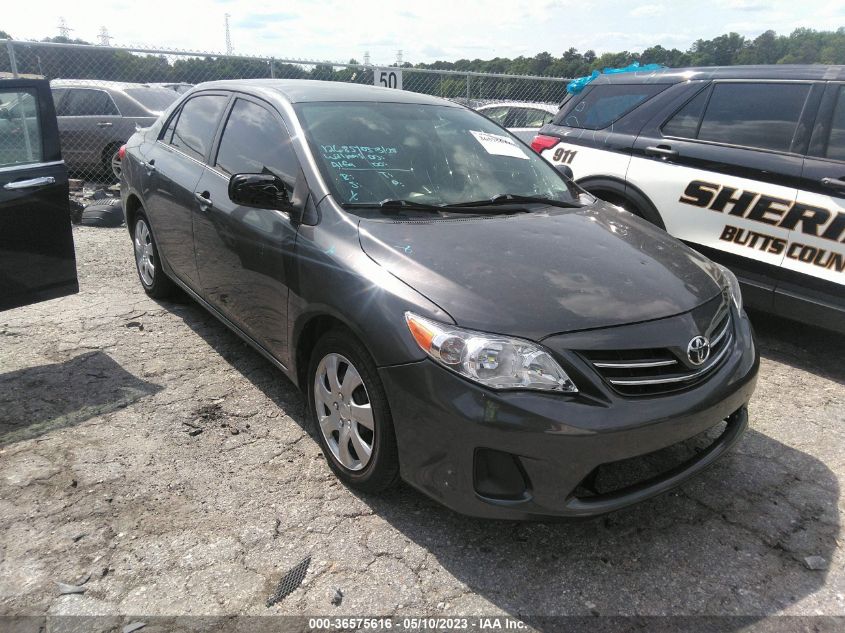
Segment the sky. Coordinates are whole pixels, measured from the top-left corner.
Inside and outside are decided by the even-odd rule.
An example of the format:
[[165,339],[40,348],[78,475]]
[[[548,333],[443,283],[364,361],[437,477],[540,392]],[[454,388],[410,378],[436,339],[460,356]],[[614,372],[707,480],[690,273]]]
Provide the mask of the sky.
[[178,0],[102,0],[96,1],[36,0],[37,11],[27,10],[25,3],[13,2],[0,15],[0,29],[19,39],[37,39],[58,34],[59,19],[64,16],[72,36],[96,43],[101,27],[106,27],[114,45],[135,45],[210,52],[225,52],[224,15],[228,12],[234,53],[292,59],[347,61],[352,58],[362,61],[367,50],[373,64],[394,63],[398,50],[403,50],[403,60],[412,63],[445,60],[529,56],[545,51],[557,56],[570,47],[598,52],[638,51],[655,44],[686,50],[698,38],[708,39],[730,31],[753,37],[770,28],[784,35],[799,27],[830,31],[845,25],[845,2],[814,0],[694,0],[644,0],[638,3],[615,0],[302,0],[291,2],[259,0],[210,0],[189,3]]

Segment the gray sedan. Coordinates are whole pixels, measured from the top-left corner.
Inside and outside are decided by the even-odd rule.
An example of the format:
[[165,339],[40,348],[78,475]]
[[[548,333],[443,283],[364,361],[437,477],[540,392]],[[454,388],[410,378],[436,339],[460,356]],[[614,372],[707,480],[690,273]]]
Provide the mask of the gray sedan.
[[119,173],[118,149],[134,132],[137,127],[146,127],[152,124],[157,118],[179,95],[170,89],[139,84],[89,80],[55,80],[50,83],[57,114],[62,151],[69,170],[89,179],[113,171]]

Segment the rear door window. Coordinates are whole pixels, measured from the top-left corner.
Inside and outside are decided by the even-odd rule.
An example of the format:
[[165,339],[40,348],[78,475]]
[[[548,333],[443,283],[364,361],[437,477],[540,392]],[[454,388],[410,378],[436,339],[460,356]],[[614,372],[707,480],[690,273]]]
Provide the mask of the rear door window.
[[727,82],[714,84],[708,100],[705,91],[692,100],[664,125],[663,134],[740,146],[786,152],[790,151],[792,143],[804,105],[810,90],[810,84],[796,83],[756,83]]
[[569,101],[553,120],[556,125],[593,130],[606,128],[643,103],[668,87],[668,84],[610,84],[593,86],[587,89],[580,99]]
[[497,107],[483,110],[481,113],[482,114],[490,119],[503,126],[505,125],[505,121],[511,108],[505,107]]
[[833,111],[830,128],[830,133],[825,152],[825,157],[834,160],[845,161],[845,85],[839,88],[836,104]]
[[709,89],[704,89],[688,102],[663,125],[662,130],[663,135],[667,136],[690,139],[697,138],[699,125],[709,94]]
[[228,96],[220,95],[200,95],[187,101],[182,108],[169,143],[187,154],[201,160],[206,156],[213,140],[220,117],[228,100]]
[[119,112],[110,95],[105,90],[91,89],[69,89],[60,102],[57,112],[57,116],[119,116]]
[[525,116],[524,127],[534,128],[538,128],[549,122],[553,119],[554,115],[551,113],[543,110],[531,108],[524,108]]

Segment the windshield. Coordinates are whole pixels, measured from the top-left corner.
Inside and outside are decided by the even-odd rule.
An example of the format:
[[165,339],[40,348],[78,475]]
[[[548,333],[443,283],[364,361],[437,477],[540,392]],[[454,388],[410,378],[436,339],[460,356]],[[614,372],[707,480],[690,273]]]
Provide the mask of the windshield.
[[137,101],[148,110],[155,112],[162,112],[174,102],[179,96],[175,91],[164,88],[129,88],[125,90],[126,94]]
[[564,179],[543,159],[504,130],[473,111],[450,106],[367,102],[314,102],[295,105],[310,145],[322,173],[337,201],[342,204],[378,204],[385,200],[403,200],[432,205],[458,204],[471,201],[486,200],[502,194],[548,198],[556,201],[573,202],[575,193]]

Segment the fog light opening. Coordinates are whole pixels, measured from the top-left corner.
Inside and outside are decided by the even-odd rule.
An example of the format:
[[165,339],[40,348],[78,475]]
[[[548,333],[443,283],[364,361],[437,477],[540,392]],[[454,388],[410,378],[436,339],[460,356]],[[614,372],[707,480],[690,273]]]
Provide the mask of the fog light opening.
[[518,457],[510,453],[484,448],[479,448],[475,450],[474,463],[474,488],[477,494],[483,497],[495,500],[512,501],[521,501],[530,498],[530,481]]

